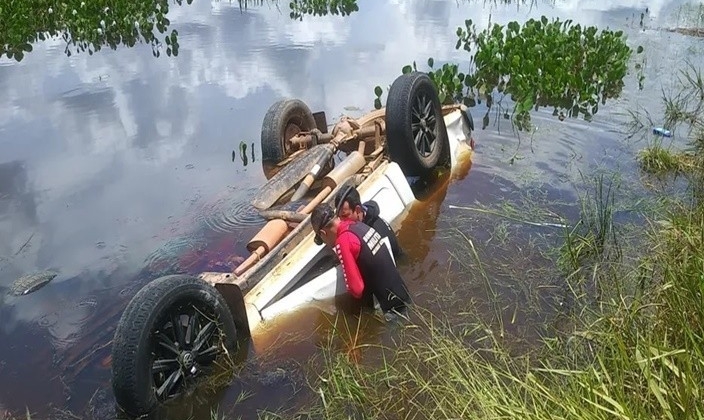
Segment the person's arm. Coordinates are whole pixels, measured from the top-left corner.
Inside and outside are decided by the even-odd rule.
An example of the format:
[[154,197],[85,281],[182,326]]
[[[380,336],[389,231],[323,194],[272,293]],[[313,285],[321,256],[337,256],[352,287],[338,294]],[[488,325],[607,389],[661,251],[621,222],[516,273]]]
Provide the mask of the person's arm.
[[343,232],[337,240],[335,249],[342,266],[343,274],[348,292],[355,298],[361,298],[364,290],[364,283],[357,264],[357,260],[361,247],[358,237],[351,232]]

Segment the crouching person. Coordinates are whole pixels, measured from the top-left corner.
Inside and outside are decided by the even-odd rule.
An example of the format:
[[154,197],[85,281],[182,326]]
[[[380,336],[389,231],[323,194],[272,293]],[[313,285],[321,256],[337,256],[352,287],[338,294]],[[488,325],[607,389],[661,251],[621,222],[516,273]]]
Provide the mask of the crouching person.
[[342,220],[349,219],[360,221],[371,227],[384,237],[388,238],[390,243],[393,256],[396,262],[403,254],[395,234],[389,224],[384,219],[380,217],[380,209],[378,204],[373,199],[361,204],[360,194],[354,186],[350,185],[338,193],[335,197],[335,207],[338,215]]
[[406,285],[394,262],[388,237],[383,237],[371,227],[361,222],[350,219],[342,220],[336,215],[333,207],[328,204],[321,204],[315,207],[311,215],[311,223],[316,236],[316,243],[324,243],[334,249],[341,263],[347,291],[355,298],[369,303],[374,296],[388,321],[399,315],[406,317],[406,310],[411,301]]

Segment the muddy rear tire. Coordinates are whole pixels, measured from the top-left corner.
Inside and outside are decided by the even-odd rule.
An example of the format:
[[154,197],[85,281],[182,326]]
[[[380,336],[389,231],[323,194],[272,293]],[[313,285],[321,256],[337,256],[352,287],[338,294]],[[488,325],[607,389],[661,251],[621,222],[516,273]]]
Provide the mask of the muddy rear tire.
[[391,86],[388,96],[385,114],[388,151],[392,161],[396,162],[407,176],[422,176],[427,174],[440,164],[446,164],[449,148],[449,143],[443,117],[441,104],[434,84],[427,74],[422,72],[411,72],[398,77]]
[[289,142],[290,138],[302,131],[309,131],[316,128],[315,120],[308,106],[302,101],[295,99],[284,99],[275,103],[270,107],[265,116],[262,124],[261,137],[262,160],[265,162],[279,162],[292,154],[298,148]]
[[235,324],[224,299],[216,289],[200,279],[184,275],[172,275],[159,278],[149,283],[138,292],[129,303],[120,320],[113,339],[112,358],[112,385],[117,404],[130,415],[140,416],[151,412],[160,405],[191,389],[212,367],[217,357],[224,353],[224,347],[231,355],[237,346],[237,334]]

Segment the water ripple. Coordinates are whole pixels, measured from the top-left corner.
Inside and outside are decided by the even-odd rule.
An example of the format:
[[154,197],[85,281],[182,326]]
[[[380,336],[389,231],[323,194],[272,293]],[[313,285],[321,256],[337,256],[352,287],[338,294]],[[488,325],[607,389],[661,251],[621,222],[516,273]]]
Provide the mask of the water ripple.
[[65,350],[81,339],[83,335],[84,328],[95,314],[98,307],[98,301],[96,297],[92,296],[87,296],[76,302],[69,302],[60,309],[52,313],[46,315],[39,320],[39,325],[48,329],[51,335],[54,348],[58,350]]
[[58,322],[59,318],[59,314],[56,312],[51,312],[53,313],[48,313],[42,316],[38,319],[38,325],[43,328],[49,328],[53,326]]
[[222,233],[232,233],[246,227],[257,226],[264,224],[266,220],[260,216],[256,208],[251,205],[250,200],[259,189],[251,188],[244,191],[232,191],[228,194],[202,206],[199,210],[196,217],[198,221],[203,223],[211,230]]
[[206,247],[206,241],[200,236],[182,236],[170,240],[158,249],[150,254],[145,260],[145,264],[152,273],[158,275],[164,275],[183,270],[186,267],[182,267],[181,262],[191,255],[200,253]]

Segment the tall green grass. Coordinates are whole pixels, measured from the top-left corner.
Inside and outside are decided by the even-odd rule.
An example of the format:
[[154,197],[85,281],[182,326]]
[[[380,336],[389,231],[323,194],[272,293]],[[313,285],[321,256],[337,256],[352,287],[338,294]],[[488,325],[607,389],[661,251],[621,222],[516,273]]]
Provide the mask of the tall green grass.
[[614,201],[615,197],[614,184],[614,179],[606,180],[603,173],[592,179],[593,188],[588,189],[579,197],[581,218],[573,226],[565,228],[565,241],[562,247],[558,264],[571,275],[587,267],[599,259],[604,261],[618,259],[621,253],[617,234],[613,221]]
[[647,173],[656,174],[676,174],[687,171],[692,165],[693,156],[686,153],[678,153],[662,147],[659,143],[641,150],[638,155],[638,160],[642,170]]

